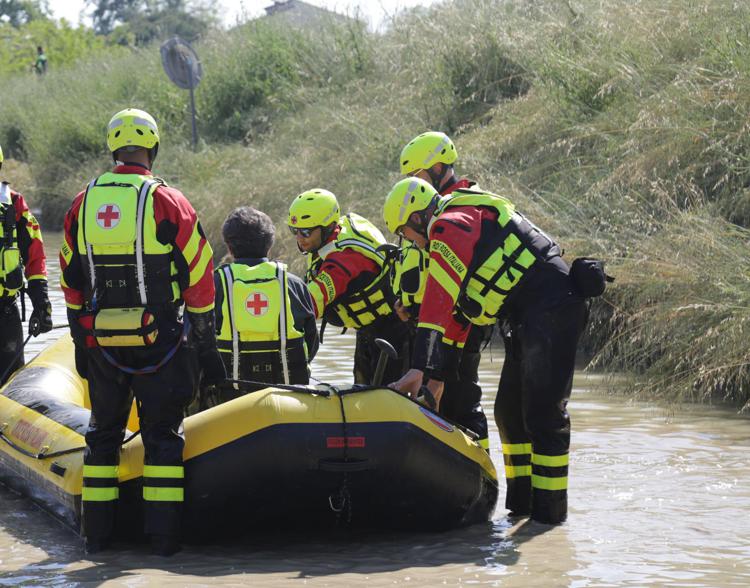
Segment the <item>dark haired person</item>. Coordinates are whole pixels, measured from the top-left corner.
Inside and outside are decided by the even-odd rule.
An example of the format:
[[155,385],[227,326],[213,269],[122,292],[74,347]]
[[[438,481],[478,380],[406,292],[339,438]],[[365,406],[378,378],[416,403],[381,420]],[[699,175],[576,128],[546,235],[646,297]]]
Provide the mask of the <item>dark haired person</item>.
[[47,71],[47,67],[48,63],[47,61],[47,57],[43,50],[42,46],[37,46],[37,56],[35,62],[33,66],[34,70],[37,75],[44,75]]
[[[232,211],[223,224],[222,236],[233,261],[218,268],[214,275],[216,291],[215,307],[218,347],[230,378],[275,384],[309,384],[309,364],[318,350],[318,336],[312,300],[305,284],[299,277],[289,273],[283,263],[269,260],[268,255],[274,241],[275,227],[267,214],[245,205]],[[238,384],[219,391],[220,401],[226,401],[244,393]]]

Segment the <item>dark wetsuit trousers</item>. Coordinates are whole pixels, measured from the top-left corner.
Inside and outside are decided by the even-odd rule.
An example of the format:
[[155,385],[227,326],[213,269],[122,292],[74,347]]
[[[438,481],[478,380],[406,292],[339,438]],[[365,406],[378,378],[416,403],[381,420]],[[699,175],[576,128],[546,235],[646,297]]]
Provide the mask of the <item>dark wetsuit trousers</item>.
[[381,384],[385,386],[399,379],[405,372],[409,364],[409,326],[394,315],[378,319],[373,323],[357,330],[354,358],[354,383],[372,385],[380,353],[374,339],[381,338],[389,342],[394,348],[398,354],[398,359],[394,360],[389,359],[387,363]]
[[24,339],[21,320],[18,306],[14,300],[4,300],[0,299],[0,377],[2,377],[1,385],[5,383],[11,374],[24,365],[24,358],[23,353],[18,354],[22,348]]
[[[179,533],[184,491],[183,450],[184,446],[183,411],[192,399],[197,386],[197,356],[192,348],[181,346],[170,361],[153,374],[130,375],[111,365],[98,349],[88,350],[88,378],[92,412],[86,439],[82,509],[82,532],[87,538],[106,539],[113,534],[119,490],[117,482],[120,453],[134,394],[138,406],[142,441],[145,449],[143,485],[145,532],[152,535],[164,535],[176,537]],[[152,365],[164,357],[164,351],[135,348],[109,348],[121,363],[130,367]]]
[[440,414],[478,434],[480,443],[485,449],[489,449],[487,420],[481,405],[482,390],[479,384],[478,372],[481,355],[481,349],[484,342],[489,336],[490,327],[481,327],[473,325],[471,329],[464,347],[458,361],[458,366],[446,365],[445,372],[444,391],[440,405]]
[[530,514],[537,521],[554,524],[564,521],[567,515],[567,491],[570,424],[567,406],[571,392],[577,343],[587,318],[587,303],[577,296],[569,296],[562,304],[525,312],[521,321],[510,320],[512,332],[505,338],[506,353],[494,409],[496,422],[500,431],[507,483],[506,508],[516,515]]

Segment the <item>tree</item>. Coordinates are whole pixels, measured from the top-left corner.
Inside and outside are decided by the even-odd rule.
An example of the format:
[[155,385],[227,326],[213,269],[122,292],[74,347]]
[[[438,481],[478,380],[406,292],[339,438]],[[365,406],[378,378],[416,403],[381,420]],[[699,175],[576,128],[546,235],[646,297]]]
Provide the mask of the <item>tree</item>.
[[143,45],[160,38],[177,35],[192,41],[217,22],[216,13],[216,0],[87,0],[87,5],[94,7],[93,18],[95,31],[100,34],[111,34],[123,44],[128,43],[130,39],[134,39],[136,45]]
[[50,14],[47,0],[0,0],[0,22],[7,22],[16,28],[33,20],[44,19],[48,19]]

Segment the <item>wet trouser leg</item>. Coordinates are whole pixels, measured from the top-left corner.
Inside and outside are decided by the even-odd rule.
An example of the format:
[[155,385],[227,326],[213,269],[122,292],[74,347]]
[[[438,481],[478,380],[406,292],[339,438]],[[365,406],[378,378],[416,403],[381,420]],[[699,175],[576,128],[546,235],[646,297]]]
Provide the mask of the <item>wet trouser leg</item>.
[[515,349],[513,338],[507,335],[504,339],[505,347],[505,357],[500,378],[494,409],[495,420],[499,430],[503,456],[506,481],[506,492],[505,507],[515,515],[526,515],[531,513],[531,440],[525,428],[522,404],[522,392],[520,350]]
[[383,376],[382,385],[386,385],[399,379],[403,374],[409,362],[409,326],[396,317],[392,316],[381,319],[372,324],[357,330],[354,360],[354,380],[356,384],[372,384],[380,353],[379,349],[375,343],[376,338],[383,338],[392,345],[398,354],[398,360],[388,360]]
[[23,331],[18,307],[15,302],[4,302],[0,301],[0,377],[5,376],[0,383],[0,385],[4,384],[12,373],[24,365],[24,357],[22,353],[16,358],[23,345]]
[[504,366],[495,407],[495,416],[501,433],[508,483],[506,507],[518,514],[525,514],[530,511],[533,519],[552,524],[563,522],[567,515],[568,460],[570,440],[570,423],[567,406],[572,386],[577,342],[586,320],[586,307],[583,301],[576,299],[562,306],[529,313],[521,325],[514,326],[510,353],[506,353],[506,362]]
[[[196,362],[193,349],[181,347],[172,359],[156,373],[131,376],[109,364],[98,350],[89,351],[89,386],[92,408],[91,420],[86,436],[87,449],[84,458],[84,486],[82,500],[83,533],[87,538],[104,539],[112,535],[118,495],[118,469],[120,449],[134,393],[140,406],[140,426],[145,451],[143,481],[143,495],[145,503],[145,530],[147,534],[175,536],[179,533],[182,503],[184,499],[184,470],[182,460],[184,441],[182,426],[184,408],[191,400],[195,390],[197,377]],[[125,363],[145,365],[159,361],[130,361],[139,357],[139,351],[127,350]]]
[[489,449],[487,421],[481,405],[482,390],[479,384],[478,372],[481,355],[481,346],[484,339],[484,330],[480,327],[472,326],[465,346],[456,367],[446,366],[445,382],[444,391],[440,407],[440,414],[473,431],[479,436],[479,442],[485,449]]
[[151,535],[177,537],[180,531],[184,493],[184,475],[183,456],[184,442],[183,421],[184,409],[191,402],[197,386],[196,358],[192,349],[182,346],[172,359],[158,371],[152,374],[140,375],[133,378],[132,387],[140,408],[141,434],[145,449],[143,479],[143,492],[146,534]]
[[88,351],[88,380],[91,405],[91,416],[86,436],[86,449],[84,455],[82,501],[82,532],[87,539],[106,540],[113,534],[117,502],[119,495],[118,470],[120,451],[132,402],[130,387],[131,377],[106,362],[99,351],[94,349]]

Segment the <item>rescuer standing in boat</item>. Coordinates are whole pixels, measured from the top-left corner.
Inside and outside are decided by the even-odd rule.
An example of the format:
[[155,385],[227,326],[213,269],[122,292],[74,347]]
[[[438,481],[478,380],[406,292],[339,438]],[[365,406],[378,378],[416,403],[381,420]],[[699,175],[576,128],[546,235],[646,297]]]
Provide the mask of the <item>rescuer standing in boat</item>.
[[299,250],[308,256],[308,269],[305,277],[313,302],[316,317],[334,325],[357,329],[354,363],[354,383],[371,384],[380,352],[375,343],[375,338],[383,338],[401,352],[398,361],[389,361],[384,376],[384,383],[402,376],[407,352],[408,327],[393,314],[394,297],[390,285],[390,268],[384,254],[376,249],[387,242],[381,232],[368,220],[354,213],[342,216],[336,196],[327,190],[313,189],[296,196],[289,209],[288,226],[296,238]]
[[567,266],[556,243],[516,211],[513,203],[503,197],[472,188],[459,188],[443,198],[430,183],[415,177],[399,181],[387,196],[383,215],[389,230],[409,240],[430,254],[427,282],[419,317],[412,368],[393,386],[416,397],[426,375],[428,387],[438,398],[442,393],[445,366],[452,363],[459,347],[445,345],[444,340],[465,342],[471,325],[492,325],[501,315],[510,327],[506,343],[506,353],[495,406],[495,416],[501,437],[507,483],[506,506],[513,515],[529,515],[536,521],[551,524],[563,523],[567,515],[567,490],[570,424],[566,406],[571,392],[576,346],[587,317],[586,301],[575,292]]
[[[4,384],[8,377],[24,364],[23,347],[24,341],[17,299],[24,286],[24,274],[27,282],[26,291],[33,305],[33,311],[28,325],[29,335],[36,336],[52,329],[51,306],[48,297],[48,287],[46,271],[46,260],[40,227],[21,194],[12,190],[7,182],[0,180],[0,385]],[[3,164],[3,151],[0,145],[0,171]]]
[[[478,368],[480,363],[482,346],[491,336],[492,326],[471,325],[465,344],[444,339],[444,345],[458,347],[460,352],[448,354],[453,363],[444,365],[444,391],[439,406],[440,414],[468,428],[478,434],[480,445],[489,451],[487,420],[481,405],[482,390],[479,384]],[[441,132],[425,132],[416,137],[405,146],[400,154],[400,169],[402,174],[423,179],[429,183],[443,196],[450,194],[457,189],[474,187],[475,183],[465,178],[459,179],[453,169],[457,158],[457,150],[449,137]],[[402,248],[399,257],[394,265],[394,290],[398,297],[395,307],[398,316],[411,325],[410,336],[415,337],[419,307],[423,299],[430,255],[409,241],[407,246]]]
[[92,410],[87,436],[83,470],[82,523],[88,553],[106,549],[112,535],[117,498],[119,454],[134,394],[139,408],[140,429],[145,449],[143,476],[143,497],[145,504],[145,528],[155,554],[170,555],[179,550],[179,534],[184,488],[182,412],[197,391],[199,367],[205,384],[215,384],[225,379],[225,368],[216,347],[214,323],[214,292],[212,250],[203,233],[195,211],[183,194],[152,175],[150,171],[160,143],[158,127],[148,112],[128,108],[114,115],[108,125],[107,143],[116,165],[113,170],[94,179],[75,199],[65,218],[64,239],[60,254],[63,287],[75,350],[76,368],[81,376],[88,379]]
[[[264,213],[245,205],[232,211],[223,224],[222,236],[233,261],[218,268],[214,274],[216,293],[215,306],[218,346],[228,373],[233,380],[243,379],[272,384],[309,384],[309,365],[318,350],[318,337],[316,319],[310,294],[303,280],[288,272],[285,264],[269,260],[268,255],[274,241],[275,228],[270,218]],[[234,384],[234,388],[220,391],[222,402],[241,395],[240,387]]]

